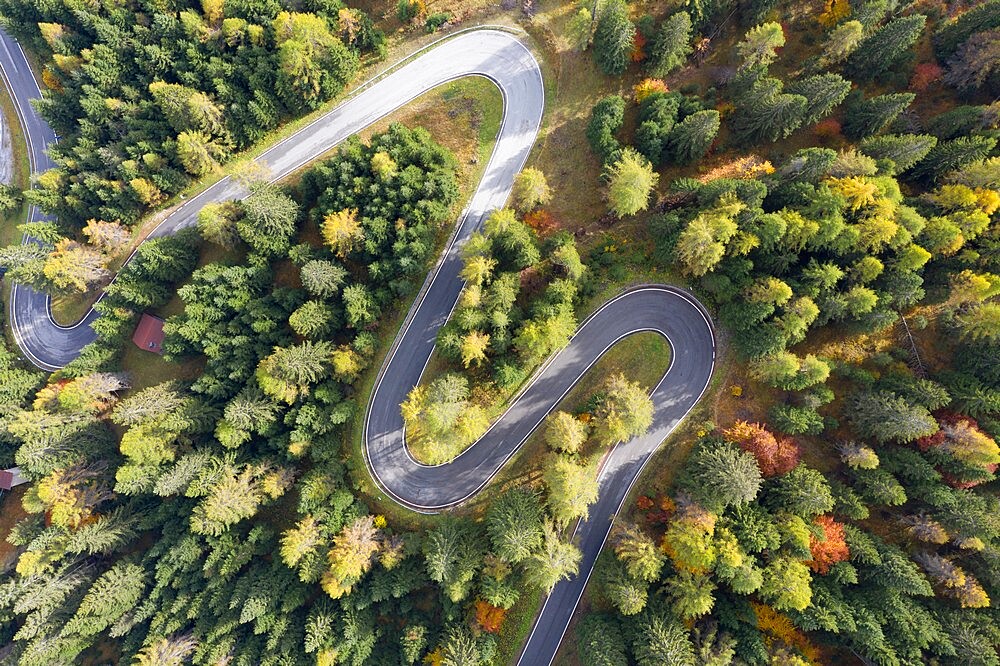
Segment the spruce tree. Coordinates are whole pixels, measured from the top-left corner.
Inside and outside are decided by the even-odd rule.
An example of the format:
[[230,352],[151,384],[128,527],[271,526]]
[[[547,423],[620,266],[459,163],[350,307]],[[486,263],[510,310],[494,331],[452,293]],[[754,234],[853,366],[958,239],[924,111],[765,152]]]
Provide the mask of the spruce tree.
[[276,255],[287,251],[291,237],[294,233],[298,214],[298,204],[279,188],[268,184],[261,184],[253,188],[251,196],[241,202],[246,216],[237,222],[237,229],[243,240],[257,252],[267,255]]
[[982,106],[962,105],[935,116],[927,124],[927,131],[942,141],[968,135],[980,130],[987,129],[993,122],[990,116],[990,107]]
[[655,165],[661,164],[664,160],[664,150],[668,137],[676,122],[677,112],[680,105],[681,96],[676,93],[651,95],[642,101],[639,110],[639,125],[636,131],[635,140],[635,146],[639,152]]
[[805,78],[795,82],[787,87],[787,92],[805,97],[807,101],[807,107],[803,124],[810,125],[828,116],[849,94],[851,87],[851,82],[836,74],[826,73]]
[[691,40],[692,25],[690,15],[684,11],[678,11],[663,21],[657,33],[647,64],[647,71],[656,78],[663,78],[684,64],[692,51]]
[[997,144],[997,139],[985,136],[970,136],[939,143],[929,151],[925,158],[918,163],[914,169],[914,176],[928,180],[937,180],[951,172],[959,170],[966,166],[983,160],[990,154]]
[[783,86],[779,79],[769,78],[757,83],[737,101],[738,111],[733,117],[732,128],[735,140],[744,145],[752,145],[764,142],[772,143],[788,136],[803,123],[809,101],[803,96],[782,92]]
[[678,164],[687,164],[698,161],[705,155],[715,139],[721,124],[719,112],[713,109],[696,112],[688,116],[674,126],[667,138],[667,151],[671,158]]
[[738,0],[740,19],[741,26],[747,27],[760,24],[777,4],[777,0]]
[[880,132],[891,123],[905,109],[912,103],[916,96],[912,93],[894,93],[874,97],[852,104],[848,110],[844,131],[847,136],[854,139],[860,139]]
[[863,39],[847,60],[846,70],[854,79],[869,80],[892,70],[916,41],[924,29],[926,17],[920,13],[896,19],[889,22]]
[[584,615],[576,629],[578,653],[586,656],[588,663],[603,666],[627,666],[628,662],[626,654],[625,641],[617,619],[613,615],[590,612]]
[[930,135],[909,135],[883,135],[866,138],[861,142],[860,147],[861,152],[877,160],[887,160],[893,163],[892,173],[897,174],[907,170],[922,160],[937,143],[937,138]]
[[316,296],[323,297],[331,296],[337,293],[348,274],[343,267],[333,261],[321,260],[310,260],[300,268],[300,278],[305,289],[310,293]]
[[542,507],[538,498],[531,490],[516,488],[506,492],[491,504],[487,512],[485,524],[495,553],[504,561],[515,564],[523,561],[542,544]]
[[609,0],[608,4],[604,9],[597,23],[593,42],[595,59],[603,72],[608,75],[619,75],[626,70],[633,47],[636,30],[628,15],[628,8],[624,0]]
[[639,619],[634,629],[632,642],[634,654],[639,666],[661,666],[668,664],[675,666],[692,666],[696,664],[694,649],[691,643],[686,629],[668,613],[661,611],[647,610]]
[[602,99],[592,108],[591,115],[586,132],[587,139],[593,151],[605,165],[617,161],[621,153],[621,146],[615,135],[624,123],[625,100],[621,96],[613,95]]

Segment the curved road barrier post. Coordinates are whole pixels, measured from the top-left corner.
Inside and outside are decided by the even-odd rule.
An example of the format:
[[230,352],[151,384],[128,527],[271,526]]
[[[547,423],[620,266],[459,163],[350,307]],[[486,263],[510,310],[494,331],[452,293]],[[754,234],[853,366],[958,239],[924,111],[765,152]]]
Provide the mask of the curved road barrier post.
[[[578,523],[573,535],[583,553],[579,576],[559,583],[545,601],[519,662],[527,666],[551,664],[623,500],[657,447],[695,405],[707,387],[714,367],[715,339],[709,317],[699,302],[682,290],[661,285],[638,286],[610,300],[582,323],[567,347],[553,356],[481,439],[454,460],[441,466],[420,465],[407,452],[399,405],[419,379],[432,352],[438,328],[446,321],[462,291],[460,247],[494,209],[506,204],[514,178],[525,163],[536,138],[544,107],[544,89],[539,65],[527,47],[509,32],[488,29],[460,33],[434,44],[357,89],[346,101],[264,152],[257,160],[266,166],[277,181],[434,87],[465,76],[485,76],[501,89],[505,113],[489,163],[439,262],[428,276],[379,373],[365,416],[365,457],[376,484],[397,502],[416,511],[436,512],[465,501],[482,489],[517,451],[544,418],[611,346],[633,332],[654,331],[666,337],[672,348],[671,365],[652,393],[655,409],[653,426],[646,435],[615,446],[606,456],[599,472],[600,496],[588,519]],[[54,371],[69,362],[96,336],[89,325],[99,316],[93,309],[73,327],[60,327],[52,320],[48,296],[14,284],[10,309],[17,344],[37,366]],[[53,167],[43,148],[57,139],[29,103],[41,94],[19,45],[0,31],[0,73],[11,92],[28,142],[33,174]],[[198,210],[207,203],[243,198],[249,192],[227,176],[177,207],[149,235],[156,238],[195,224]],[[33,207],[30,220],[47,219]]]

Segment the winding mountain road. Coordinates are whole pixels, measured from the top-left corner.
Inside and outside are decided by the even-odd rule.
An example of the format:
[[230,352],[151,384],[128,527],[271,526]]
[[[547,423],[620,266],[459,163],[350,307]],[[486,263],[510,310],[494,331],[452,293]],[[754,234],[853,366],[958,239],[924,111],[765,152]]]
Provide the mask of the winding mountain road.
[[[487,29],[463,32],[432,45],[376,81],[364,85],[339,106],[265,152],[259,159],[277,181],[349,137],[434,87],[464,76],[484,76],[498,86],[504,98],[504,118],[489,165],[437,266],[428,277],[382,367],[365,416],[365,452],[370,471],[380,487],[397,502],[416,511],[436,512],[467,500],[486,485],[583,374],[617,341],[637,331],[654,331],[666,337],[673,350],[671,366],[651,393],[656,408],[653,426],[646,435],[617,445],[606,455],[599,472],[600,498],[591,508],[589,520],[579,522],[573,535],[583,554],[579,575],[558,584],[547,598],[518,664],[547,666],[552,662],[614,519],[637,476],[663,440],[700,399],[714,370],[715,341],[710,319],[702,306],[682,290],[657,284],[634,288],[608,301],[582,324],[567,347],[553,356],[494,426],[473,446],[451,463],[430,467],[415,462],[406,449],[399,406],[410,389],[417,384],[431,354],[438,328],[447,320],[462,290],[460,247],[492,211],[506,203],[515,175],[521,170],[536,139],[544,107],[544,87],[538,63],[522,42],[509,32]],[[10,306],[11,323],[20,349],[39,367],[53,371],[71,361],[95,335],[90,325],[98,315],[92,310],[74,327],[60,327],[52,320],[48,296],[14,284]],[[0,31],[0,72],[12,93],[29,145],[32,171],[37,174],[52,166],[43,148],[57,138],[29,104],[40,93],[19,44]],[[206,203],[242,198],[249,193],[236,182],[226,177],[173,210],[151,233],[152,238],[169,234],[195,223],[197,211]],[[46,219],[33,207],[30,220]]]

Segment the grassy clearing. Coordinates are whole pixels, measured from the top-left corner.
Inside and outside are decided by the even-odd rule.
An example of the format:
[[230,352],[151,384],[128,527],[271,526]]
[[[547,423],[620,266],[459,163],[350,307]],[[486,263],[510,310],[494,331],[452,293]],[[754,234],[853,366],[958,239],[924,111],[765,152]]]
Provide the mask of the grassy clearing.
[[82,319],[94,304],[99,296],[100,292],[88,292],[83,294],[77,293],[51,297],[51,310],[52,316],[56,323],[62,326],[72,326]]
[[144,350],[129,342],[126,347],[122,359],[122,368],[130,377],[132,390],[136,391],[168,381],[175,380],[194,380],[200,373],[203,364],[198,360],[188,361],[180,364],[169,362],[157,354]]

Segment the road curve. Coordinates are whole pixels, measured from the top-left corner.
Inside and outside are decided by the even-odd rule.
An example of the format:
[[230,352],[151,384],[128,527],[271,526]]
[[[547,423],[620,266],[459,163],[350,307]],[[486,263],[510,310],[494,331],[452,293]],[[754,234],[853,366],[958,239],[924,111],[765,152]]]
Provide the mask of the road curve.
[[[544,105],[544,91],[539,65],[529,50],[514,35],[496,29],[465,32],[439,43],[377,81],[361,88],[343,103],[263,153],[256,161],[266,165],[274,181],[280,180],[323,153],[422,94],[442,84],[467,76],[484,76],[498,86],[504,98],[504,118],[489,165],[460,224],[457,237],[464,238],[476,228],[489,211],[505,204],[513,178],[523,165],[536,137]],[[34,364],[53,371],[68,364],[96,336],[90,326],[98,315],[93,309],[73,327],[62,327],[53,322],[48,296],[18,285],[11,300],[11,324],[19,346]],[[33,173],[38,173],[54,166],[43,151],[56,137],[30,105],[30,100],[41,95],[18,43],[0,32],[0,68],[11,91],[31,146]],[[198,210],[207,203],[243,198],[249,192],[228,176],[176,207],[152,232],[150,237],[166,236],[195,223]],[[32,209],[32,219],[46,219],[37,211]],[[448,286],[457,294],[462,284]],[[431,309],[440,301],[429,299]]]
[[[610,300],[582,324],[567,347],[552,357],[494,426],[461,456],[446,465],[426,466],[415,462],[406,449],[399,406],[408,391],[417,384],[434,346],[436,331],[448,318],[464,286],[459,274],[461,245],[493,209],[503,206],[536,138],[544,106],[544,89],[538,62],[515,36],[498,30],[479,30],[457,35],[430,48],[379,80],[363,87],[342,104],[258,157],[276,181],[418,96],[439,85],[464,76],[481,75],[496,83],[504,98],[504,118],[490,162],[437,267],[429,275],[380,371],[365,418],[365,453],[369,468],[379,487],[400,504],[422,512],[439,511],[468,499],[486,485],[579,378],[617,341],[638,331],[654,331],[666,337],[672,348],[671,366],[653,391],[654,423],[648,434],[616,446],[606,455],[599,472],[600,495],[587,520],[578,523],[573,534],[583,554],[579,575],[558,584],[546,600],[518,664],[547,666],[551,663],[625,496],[654,451],[704,393],[714,368],[715,340],[709,317],[697,300],[679,289],[658,285],[634,288]],[[95,337],[90,325],[98,315],[92,310],[73,327],[59,327],[51,318],[48,297],[15,284],[11,301],[11,322],[19,346],[36,365],[52,371],[67,364]],[[13,95],[27,137],[34,174],[53,166],[42,149],[56,138],[28,102],[40,94],[19,45],[0,31],[0,72]],[[194,223],[199,209],[206,203],[242,198],[249,193],[227,177],[176,208],[153,231],[151,237],[165,236]],[[45,219],[34,208],[30,219]]]

